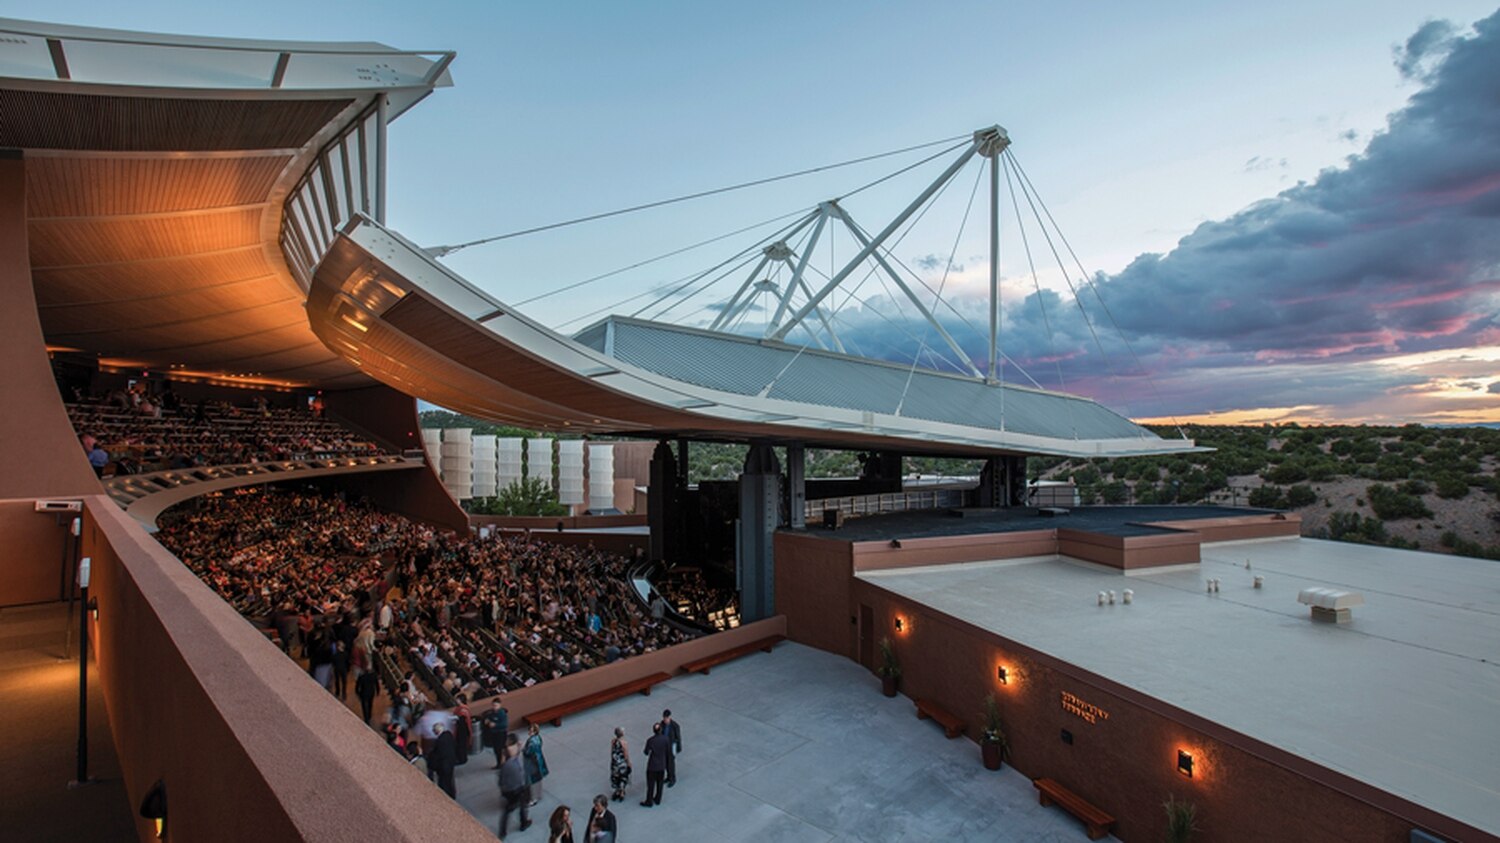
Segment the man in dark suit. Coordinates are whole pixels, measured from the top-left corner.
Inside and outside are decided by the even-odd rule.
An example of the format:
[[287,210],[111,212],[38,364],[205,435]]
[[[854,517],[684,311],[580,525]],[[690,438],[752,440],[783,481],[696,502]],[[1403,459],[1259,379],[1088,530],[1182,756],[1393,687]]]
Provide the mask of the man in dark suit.
[[645,807],[662,804],[663,785],[671,752],[670,744],[667,737],[663,734],[662,724],[658,723],[653,725],[653,736],[645,742],[644,752],[647,756],[647,786],[646,799],[639,804]]
[[481,739],[483,744],[492,748],[496,761],[494,769],[499,769],[504,760],[504,754],[509,723],[508,711],[503,705],[497,696],[492,702],[492,708],[481,717]]
[[676,779],[675,758],[682,750],[680,724],[672,719],[672,714],[670,710],[664,710],[660,724],[663,735],[667,738],[671,748],[666,761],[666,787],[675,787]]
[[428,769],[437,779],[438,785],[451,797],[456,799],[456,788],[454,775],[457,758],[456,738],[443,722],[433,723],[433,731],[436,735],[432,749],[427,758]]
[[373,705],[378,689],[378,680],[373,670],[366,670],[359,675],[355,682],[356,694],[360,701],[364,722],[369,725],[373,710]]

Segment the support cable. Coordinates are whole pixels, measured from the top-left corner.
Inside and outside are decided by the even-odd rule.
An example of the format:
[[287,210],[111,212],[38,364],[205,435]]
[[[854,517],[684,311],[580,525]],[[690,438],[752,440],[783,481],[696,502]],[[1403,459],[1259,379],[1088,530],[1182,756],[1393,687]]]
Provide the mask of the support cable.
[[[1060,392],[1066,392],[1066,385],[1051,325],[1035,268],[1033,256],[1029,247],[1029,239],[1026,234],[1024,220],[1020,212],[1011,173],[1011,165],[1009,161],[1002,158],[1004,173],[1024,251],[1048,339],[1049,353],[1053,360],[1057,375]],[[1065,403],[1074,440],[1078,439],[1078,432],[1071,399]]]
[[[978,170],[973,187],[945,266],[936,295],[939,301],[955,259],[958,248],[966,227],[983,173],[983,167]],[[893,414],[900,417],[920,356],[928,349],[926,341],[931,331],[930,324],[922,333],[917,356],[913,358],[900,398]]]
[[[1087,285],[1129,352],[1135,364],[1146,379],[1159,403],[1166,405],[1155,382],[1117,322],[1066,237],[1053,218],[1045,203],[1037,192],[1012,152],[1007,149],[1018,175],[1037,196],[1037,200],[1081,274],[1084,281]],[[1175,415],[1170,415],[1181,438],[1187,439],[1179,421]]]
[[466,248],[607,218],[772,183],[880,159],[961,140],[968,142],[968,135],[960,135],[886,152],[741,183],[613,210],[446,246],[432,247],[426,251],[434,257],[444,257]]

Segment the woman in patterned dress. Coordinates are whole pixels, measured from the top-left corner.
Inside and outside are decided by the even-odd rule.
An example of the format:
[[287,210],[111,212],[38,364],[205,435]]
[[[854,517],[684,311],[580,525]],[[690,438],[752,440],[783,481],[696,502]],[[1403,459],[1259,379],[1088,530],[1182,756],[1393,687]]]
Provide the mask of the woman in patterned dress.
[[613,801],[623,801],[625,791],[629,785],[629,781],[632,770],[623,730],[618,727],[614,730],[614,737],[611,743],[610,768],[610,780],[613,791],[612,796]]

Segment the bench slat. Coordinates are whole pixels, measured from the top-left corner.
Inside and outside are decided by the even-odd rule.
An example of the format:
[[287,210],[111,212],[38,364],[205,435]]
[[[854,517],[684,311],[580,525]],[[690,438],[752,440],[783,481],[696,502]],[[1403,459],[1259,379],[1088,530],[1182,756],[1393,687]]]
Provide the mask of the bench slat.
[[926,719],[931,718],[943,726],[946,737],[953,739],[964,733],[965,724],[956,717],[936,704],[926,700],[915,700],[917,719]]
[[1045,806],[1055,803],[1084,822],[1090,839],[1098,839],[1106,835],[1109,829],[1115,822],[1115,818],[1089,803],[1082,798],[1054,780],[1043,778],[1033,779],[1034,786],[1039,790],[1039,802]]

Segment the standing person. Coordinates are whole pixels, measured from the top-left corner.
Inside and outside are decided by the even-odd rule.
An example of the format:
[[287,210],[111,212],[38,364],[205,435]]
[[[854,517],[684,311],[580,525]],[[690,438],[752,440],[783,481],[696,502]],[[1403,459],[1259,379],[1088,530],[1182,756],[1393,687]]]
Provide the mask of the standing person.
[[456,787],[454,777],[454,770],[457,760],[456,740],[453,732],[449,730],[444,722],[439,721],[432,724],[432,730],[435,736],[431,752],[427,762],[429,770],[436,776],[438,786],[452,798],[456,799]]
[[501,817],[498,834],[502,840],[506,837],[509,815],[519,809],[521,822],[518,830],[524,831],[532,824],[529,818],[529,802],[525,769],[520,753],[520,746],[512,738],[504,745],[505,760],[499,767],[498,782],[502,800]]
[[574,843],[571,826],[571,815],[569,807],[565,805],[559,805],[552,814],[549,823],[549,834],[548,843]]
[[453,768],[458,762],[459,753],[458,743],[444,721],[438,721],[431,726],[434,737],[432,741],[432,753],[428,757],[428,767],[438,778],[438,787],[443,787],[443,792],[455,799],[459,798],[458,789],[453,782]]
[[467,763],[470,749],[472,744],[472,717],[467,705],[467,696],[460,694],[456,698],[457,705],[453,711],[456,719],[453,725],[453,731],[456,747],[456,763],[461,766]]
[[409,741],[404,744],[404,750],[409,764],[415,768],[425,777],[430,778],[429,772],[429,768],[424,757],[420,741]]
[[617,727],[614,731],[614,736],[611,743],[610,768],[610,779],[612,791],[612,797],[614,801],[623,801],[625,792],[628,787],[632,769],[627,746],[622,728]]
[[481,742],[492,749],[495,759],[494,769],[499,769],[502,763],[507,741],[509,720],[508,711],[503,705],[500,697],[492,699],[492,708],[484,714],[481,720]]
[[539,803],[542,795],[542,781],[548,773],[548,769],[542,749],[542,741],[537,724],[533,723],[529,729],[529,736],[524,746],[525,765],[528,783],[531,787],[531,805],[534,806]]
[[647,788],[646,799],[639,804],[645,807],[661,804],[664,782],[667,766],[667,759],[671,754],[670,744],[667,738],[662,732],[662,724],[659,722],[653,725],[653,736],[647,741],[643,750],[648,759],[647,774]]
[[680,724],[673,720],[671,710],[663,710],[661,725],[663,734],[668,738],[671,749],[666,761],[666,787],[674,787],[677,779],[676,774],[675,759],[682,749]]
[[355,690],[361,706],[364,722],[369,725],[373,710],[373,705],[378,689],[378,681],[373,670],[367,670],[359,674],[355,682]]
[[615,816],[607,807],[607,799],[601,794],[594,797],[592,810],[586,832],[586,843],[614,843],[617,832],[617,822]]
[[347,645],[343,640],[336,629],[330,641],[331,653],[331,666],[333,677],[333,692],[341,701],[347,698],[348,683],[347,679],[350,667],[350,653]]

